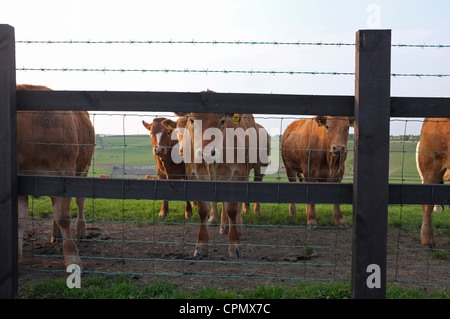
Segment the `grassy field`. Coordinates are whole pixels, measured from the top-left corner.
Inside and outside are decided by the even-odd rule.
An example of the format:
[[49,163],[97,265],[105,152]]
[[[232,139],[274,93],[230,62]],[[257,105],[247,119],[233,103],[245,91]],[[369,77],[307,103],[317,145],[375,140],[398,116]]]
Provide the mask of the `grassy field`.
[[128,135],[124,136],[97,136],[96,146],[93,159],[90,170],[90,175],[97,177],[102,174],[110,176],[112,175],[114,167],[131,166],[152,166],[156,165],[153,153],[151,147],[150,137],[145,135]]
[[[150,166],[155,165],[155,160],[151,148],[150,138],[146,135],[127,135],[125,136],[98,136],[93,160],[90,172],[92,176],[98,176],[101,174],[111,175],[114,166]],[[398,182],[413,183],[421,182],[415,165],[415,154],[417,142],[411,142],[391,141],[390,146],[390,177],[392,183]],[[349,141],[348,144],[349,151],[346,163],[346,171],[345,182],[351,181],[353,168],[353,151],[354,145],[353,141]],[[283,171],[266,176],[266,181],[288,181]],[[278,162],[282,165],[281,157]]]
[[[61,299],[148,299],[214,299],[264,299],[268,300],[279,299],[349,299],[351,295],[351,287],[350,282],[312,283],[302,283],[293,288],[288,288],[277,286],[262,285],[258,288],[253,290],[238,289],[228,290],[219,290],[205,287],[194,293],[185,291],[181,288],[164,281],[143,285],[136,285],[130,276],[122,275],[114,279],[96,275],[83,282],[83,289],[67,289],[66,279],[57,279],[34,285],[28,285],[23,288],[19,297],[36,298]],[[386,290],[386,299],[450,299],[449,293],[444,291],[430,292],[422,290],[399,287],[388,283]]]

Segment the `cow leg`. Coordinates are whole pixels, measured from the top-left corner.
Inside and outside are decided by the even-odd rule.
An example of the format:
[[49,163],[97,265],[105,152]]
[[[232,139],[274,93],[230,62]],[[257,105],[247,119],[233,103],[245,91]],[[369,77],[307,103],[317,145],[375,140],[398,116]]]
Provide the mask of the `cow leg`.
[[225,211],[225,203],[222,203],[222,210],[220,227],[219,232],[221,234],[228,234],[229,230],[229,219],[227,214]]
[[218,220],[218,213],[217,202],[212,202],[210,203],[211,207],[208,222],[210,224],[217,224]]
[[423,214],[422,218],[421,233],[421,243],[423,246],[427,246],[431,248],[435,247],[434,235],[432,225],[432,214],[434,206],[432,205],[423,205],[422,208]]
[[[62,239],[61,229],[60,228],[56,222],[54,218],[52,221],[52,231],[50,243],[56,243]],[[52,207],[54,206],[54,199],[55,198],[51,197]]]
[[[261,174],[261,169],[262,168],[258,167],[254,169],[254,180],[255,182],[259,182],[263,181],[264,174]],[[255,214],[260,214],[261,209],[260,207],[260,203],[254,203],[254,210],[253,210]]]
[[18,253],[19,259],[22,258],[23,252],[23,239],[24,231],[26,226],[28,215],[28,196],[19,196],[18,199]]
[[61,240],[62,236],[61,231],[58,225],[54,219],[52,222],[52,231],[50,243],[55,243]]
[[340,205],[338,204],[333,204],[334,212],[335,225],[339,228],[345,229],[346,227],[344,220],[344,218],[340,208]]
[[76,224],[76,237],[77,239],[81,239],[86,238],[86,221],[84,213],[85,198],[76,198],[76,203],[78,208],[78,212]]
[[53,214],[54,220],[56,224],[60,228],[62,236],[63,242],[63,253],[66,267],[72,264],[78,264],[81,268],[81,261],[78,254],[78,250],[76,245],[72,237],[70,226],[70,208],[71,198],[54,197],[56,198],[52,198],[53,206]]
[[315,229],[317,226],[317,217],[315,208],[315,204],[307,204],[306,210],[307,220],[307,227],[310,229]]
[[289,208],[289,216],[295,216],[296,214],[296,204],[294,203],[290,203]]
[[228,249],[230,257],[238,257],[236,258],[242,257],[242,253],[240,245],[241,225],[241,210],[240,203],[224,203],[225,208],[225,212],[229,219],[229,228],[228,239],[229,249]]
[[188,219],[192,216],[192,207],[190,201],[186,201],[185,204],[185,218]]
[[194,253],[194,257],[202,258],[208,256],[208,251],[209,233],[207,220],[210,207],[210,202],[198,202],[197,204],[200,221],[200,225],[198,234],[197,238],[197,242]]
[[[432,224],[432,213],[435,205],[423,205],[422,208],[423,216],[422,214],[421,237],[421,243],[423,246],[427,246],[432,249],[435,246],[434,235]],[[423,184],[442,184],[445,171],[446,170],[441,168],[441,165],[436,165],[430,170],[422,170],[423,178]]]
[[[286,168],[286,172],[288,179],[289,182],[297,182],[297,172],[291,169]],[[295,216],[296,214],[296,204],[294,203],[290,203],[289,208],[289,216]]]
[[167,216],[169,208],[169,206],[168,201],[163,201],[161,207],[160,211],[158,215],[159,218],[163,218]]

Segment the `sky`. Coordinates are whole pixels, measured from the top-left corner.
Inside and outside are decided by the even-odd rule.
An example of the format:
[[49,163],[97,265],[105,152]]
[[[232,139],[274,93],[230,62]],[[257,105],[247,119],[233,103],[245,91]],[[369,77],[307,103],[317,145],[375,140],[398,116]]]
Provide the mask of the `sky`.
[[[336,95],[354,95],[354,75],[270,74],[251,74],[250,71],[353,73],[355,66],[355,47],[351,45],[289,45],[272,43],[331,43],[354,44],[356,31],[360,29],[392,29],[392,44],[431,45],[450,45],[450,0],[273,0],[181,1],[177,0],[149,1],[82,0],[76,1],[33,1],[9,0],[1,2],[0,23],[15,27],[17,82],[45,85],[55,90],[100,90],[197,92],[209,89],[219,92]],[[392,46],[391,73],[412,75],[391,78],[391,96],[419,96],[450,97],[450,76],[416,76],[423,74],[450,75],[450,48],[404,47]],[[142,119],[150,122],[153,116],[172,116],[171,112],[158,114],[131,113],[125,117],[114,114],[91,113],[98,134],[148,134],[141,124]],[[21,41],[71,41],[162,41],[166,42],[193,41],[195,44],[157,43],[50,44],[25,43]],[[407,121],[392,121],[391,135],[419,134],[421,120],[411,119]],[[257,120],[271,132],[281,131],[293,118],[280,119],[257,115]],[[34,69],[119,69],[125,72],[30,71]],[[156,70],[215,70],[248,71],[241,74],[220,72],[156,72]],[[210,44],[214,42],[269,42],[273,44]],[[148,70],[143,72],[126,70]]]

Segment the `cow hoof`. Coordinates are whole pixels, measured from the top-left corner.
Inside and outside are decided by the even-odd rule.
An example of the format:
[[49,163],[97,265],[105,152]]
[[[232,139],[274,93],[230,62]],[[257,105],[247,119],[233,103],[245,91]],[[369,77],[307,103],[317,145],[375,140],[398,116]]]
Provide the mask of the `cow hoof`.
[[317,229],[317,225],[315,224],[310,224],[312,225],[307,225],[307,229],[316,230]]
[[216,225],[217,223],[217,219],[213,218],[209,218],[211,219],[208,219],[208,225]]
[[336,228],[341,229],[346,229],[347,227],[345,223],[343,223],[336,226],[338,227]]
[[167,216],[167,212],[160,212],[158,215],[159,218],[161,219],[166,217]]
[[208,250],[204,248],[196,248],[194,252],[194,258],[201,259],[206,258],[208,254]]
[[422,246],[426,246],[430,252],[434,252],[435,244],[433,243],[429,243],[425,245]]
[[79,257],[75,257],[71,256],[73,257],[64,257],[65,265],[67,269],[70,265],[78,265],[80,267],[80,271],[84,270],[83,269],[82,263],[80,258]]
[[77,231],[76,235],[75,235],[78,241],[79,240],[86,239],[87,237],[85,229],[84,231],[79,232]]
[[233,258],[241,258],[243,257],[243,253],[240,247],[238,246],[234,246],[229,248],[229,256]]

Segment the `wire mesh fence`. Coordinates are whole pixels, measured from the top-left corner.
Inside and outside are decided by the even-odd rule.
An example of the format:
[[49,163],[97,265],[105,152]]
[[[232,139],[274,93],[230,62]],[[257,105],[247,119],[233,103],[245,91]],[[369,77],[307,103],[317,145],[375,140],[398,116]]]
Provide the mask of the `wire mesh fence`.
[[[318,226],[313,230],[308,228],[305,212],[306,204],[299,203],[296,216],[289,216],[289,203],[272,204],[262,203],[260,214],[254,214],[251,202],[249,210],[243,214],[242,227],[243,258],[235,260],[228,258],[226,235],[221,233],[220,222],[222,203],[218,203],[219,217],[210,223],[210,253],[207,259],[193,258],[197,228],[199,221],[195,206],[193,216],[186,220],[184,202],[170,200],[167,215],[160,217],[162,201],[148,200],[130,200],[91,198],[86,201],[87,238],[81,239],[78,243],[85,273],[107,275],[128,274],[145,282],[161,279],[182,283],[188,282],[192,288],[208,284],[231,288],[245,281],[247,287],[256,287],[264,283],[292,286],[302,281],[315,281],[322,282],[351,280],[351,267],[352,205],[341,205],[347,228],[339,229],[334,225],[332,204],[317,204]],[[420,234],[422,209],[420,205],[391,205],[389,209],[388,256],[388,267],[387,278],[389,282],[406,285],[448,287],[450,275],[449,250],[449,207],[434,214],[434,225],[437,236],[437,244],[433,252],[421,245]],[[141,125],[143,120],[150,122],[162,116],[153,113],[125,114],[98,114],[94,112],[90,115],[94,125],[102,117],[113,118],[122,124],[122,135],[97,135],[94,155],[89,174],[94,177],[133,179],[158,178],[150,135],[133,134],[137,125]],[[65,276],[60,245],[51,243],[52,218],[50,200],[46,198],[36,198],[31,200],[30,218],[25,236],[24,259],[20,268],[46,274],[58,272]],[[395,125],[402,124],[404,135],[391,137],[390,168],[390,183],[421,183],[416,166],[416,148],[421,133],[415,128],[422,125],[422,120],[394,119]],[[290,117],[272,116],[271,152],[276,168],[272,173],[264,176],[264,181],[275,183],[288,181],[281,155],[281,138],[286,126],[293,121],[312,117]],[[343,183],[351,183],[353,176],[353,132],[351,129]],[[76,223],[77,207],[72,202],[72,225]],[[260,122],[267,117],[255,117],[256,122]]]

